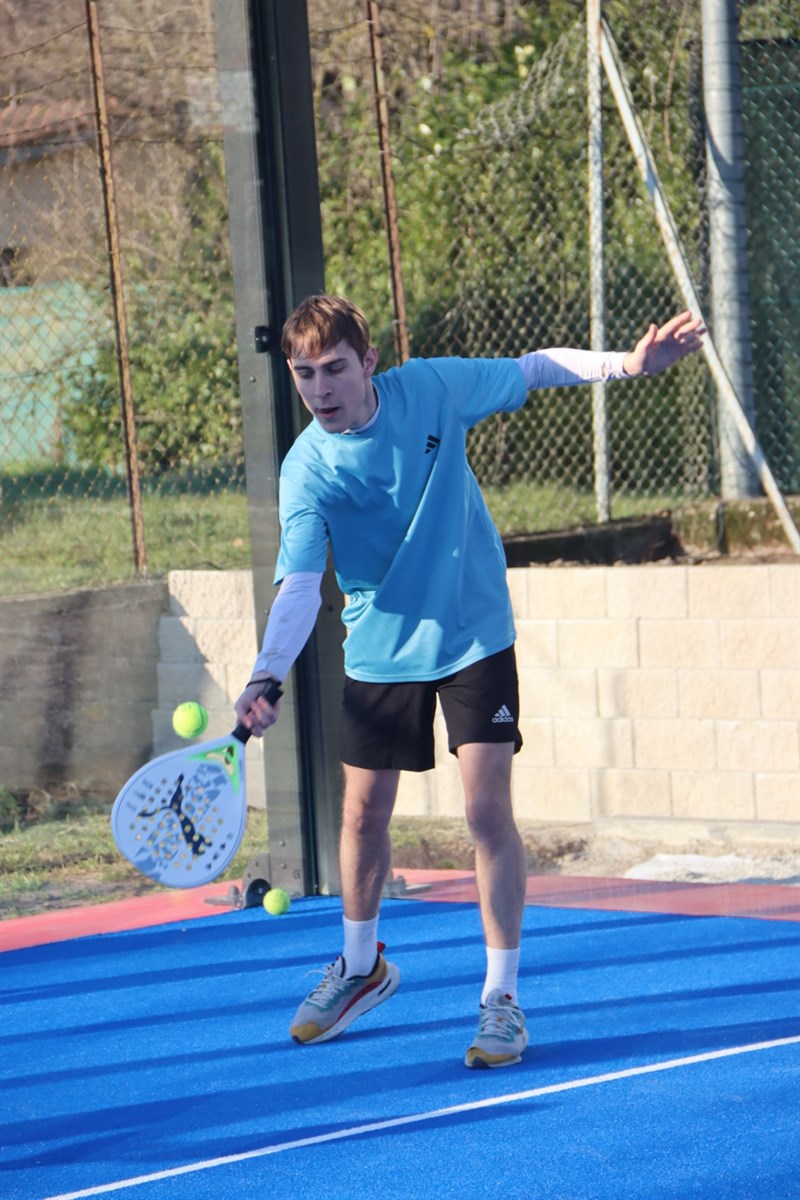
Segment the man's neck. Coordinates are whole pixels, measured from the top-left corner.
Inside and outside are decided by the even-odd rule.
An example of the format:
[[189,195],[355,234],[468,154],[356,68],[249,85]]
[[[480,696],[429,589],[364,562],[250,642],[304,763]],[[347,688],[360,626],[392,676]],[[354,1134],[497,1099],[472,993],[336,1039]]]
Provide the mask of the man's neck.
[[378,416],[379,402],[377,391],[371,382],[370,387],[371,395],[375,406],[370,415],[364,423],[358,427],[345,430],[344,433],[352,435],[360,434],[366,431],[373,426]]

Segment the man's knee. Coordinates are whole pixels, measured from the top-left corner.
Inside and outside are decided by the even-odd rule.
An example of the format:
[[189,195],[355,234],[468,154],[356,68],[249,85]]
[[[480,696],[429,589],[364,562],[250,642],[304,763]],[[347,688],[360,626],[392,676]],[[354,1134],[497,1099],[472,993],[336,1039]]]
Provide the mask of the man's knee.
[[388,829],[393,811],[397,788],[398,776],[396,772],[368,772],[358,769],[346,768],[346,773],[343,812],[343,827],[349,833],[357,837],[370,837],[382,834]]
[[488,845],[499,844],[516,835],[516,827],[510,795],[506,790],[501,788],[494,792],[490,790],[480,791],[468,798],[465,811],[468,825],[474,841]]
[[365,804],[358,801],[352,801],[344,804],[342,823],[343,829],[347,834],[360,839],[370,839],[384,834],[388,829],[391,821],[392,809],[383,805]]

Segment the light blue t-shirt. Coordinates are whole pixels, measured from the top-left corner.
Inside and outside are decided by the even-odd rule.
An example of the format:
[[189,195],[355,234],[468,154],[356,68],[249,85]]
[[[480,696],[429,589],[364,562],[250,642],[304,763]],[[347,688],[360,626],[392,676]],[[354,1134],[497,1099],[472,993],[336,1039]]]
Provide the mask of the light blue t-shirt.
[[330,543],[338,584],[347,598],[343,619],[348,632],[344,647],[346,674],[367,682],[423,681],[441,678],[510,646],[515,636],[503,548],[465,454],[467,430],[492,413],[514,411],[523,405],[528,391],[520,367],[513,359],[444,359],[412,360],[373,379],[380,402],[375,421],[363,433],[331,434],[313,421],[298,438],[283,461],[280,486],[281,543],[275,583],[291,572],[323,572]]

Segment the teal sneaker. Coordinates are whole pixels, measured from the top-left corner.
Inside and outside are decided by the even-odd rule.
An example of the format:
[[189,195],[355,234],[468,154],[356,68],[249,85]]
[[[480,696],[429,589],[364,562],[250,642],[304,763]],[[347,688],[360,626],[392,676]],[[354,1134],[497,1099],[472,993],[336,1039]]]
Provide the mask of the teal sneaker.
[[339,1036],[354,1020],[390,997],[399,986],[400,976],[398,968],[383,957],[384,945],[379,942],[376,962],[369,975],[344,978],[345,962],[341,957],[325,969],[322,979],[298,1008],[290,1028],[290,1034],[293,1040],[301,1044],[309,1044],[327,1041]]
[[481,1007],[478,1029],[465,1058],[465,1065],[470,1068],[481,1069],[509,1066],[519,1062],[528,1042],[524,1014],[502,990],[494,989]]

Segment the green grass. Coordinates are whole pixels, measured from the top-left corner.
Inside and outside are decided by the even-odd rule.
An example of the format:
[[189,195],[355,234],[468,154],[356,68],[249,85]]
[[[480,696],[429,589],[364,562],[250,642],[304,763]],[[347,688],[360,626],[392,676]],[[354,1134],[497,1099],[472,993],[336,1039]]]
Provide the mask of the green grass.
[[[42,790],[10,791],[0,785],[0,918],[5,919],[167,891],[139,873],[118,852],[110,832],[110,800],[68,784],[49,792]],[[421,821],[416,818],[396,819],[391,836],[399,864],[442,867],[462,866],[471,862],[471,843],[465,823],[458,819]],[[244,839],[229,869],[218,879],[220,883],[240,881],[250,860],[268,851],[268,828],[265,810],[249,809]]]
[[[557,484],[536,484],[520,481],[498,487],[487,485],[482,490],[493,519],[501,535],[507,536],[565,529],[571,526],[597,523],[596,499],[593,493]],[[620,494],[612,497],[612,518],[618,520],[636,516],[647,516],[677,507],[681,502],[677,496],[665,494],[642,495]]]
[[[165,890],[141,875],[121,856],[112,839],[109,821],[110,805],[78,808],[62,819],[47,819],[28,824],[18,823],[0,837],[0,913],[4,919],[50,910],[98,903]],[[262,810],[250,810],[244,839],[232,864],[220,878],[220,882],[239,880],[249,859],[267,850],[266,813]]]
[[[59,480],[59,486],[29,474],[26,492],[3,481],[0,594],[8,596],[126,582],[135,578],[130,513],[120,481],[85,477],[83,482],[90,495],[80,495],[80,478],[73,473]],[[195,480],[194,492],[186,485],[168,493],[146,492],[142,501],[144,535],[148,573],[156,577],[172,569],[246,569],[250,565],[247,500],[244,490],[210,490],[207,481]],[[592,494],[561,486],[516,482],[503,487],[488,486],[483,490],[494,519],[503,536],[595,522],[595,501]],[[618,497],[614,503],[614,517],[657,512],[675,503],[675,497]]]
[[[3,505],[3,529],[0,545],[3,560],[0,593],[6,596],[124,582],[134,578],[131,519],[126,498],[72,498],[62,495],[46,499],[18,500]],[[144,538],[149,574],[160,575],[171,569],[246,568],[250,565],[247,504],[245,493],[221,492],[214,494],[145,495],[143,502]]]
[[[30,470],[25,475],[3,475],[0,595],[10,596],[72,588],[101,586],[134,580],[131,521],[122,479],[92,472]],[[212,471],[170,475],[149,481],[142,501],[144,536],[149,575],[157,577],[172,569],[247,569],[250,565],[247,500],[239,468],[224,469],[218,466]],[[597,523],[594,493],[556,483],[541,484],[519,481],[501,486],[486,485],[482,490],[501,536],[523,535]],[[612,497],[612,516],[615,520],[673,511],[679,530],[682,511],[690,514],[692,540],[716,545],[718,500],[690,501],[673,493],[641,494],[619,492]],[[731,543],[751,544],[783,538],[768,502],[756,500],[728,506]],[[741,530],[734,520],[738,507],[742,509]]]

